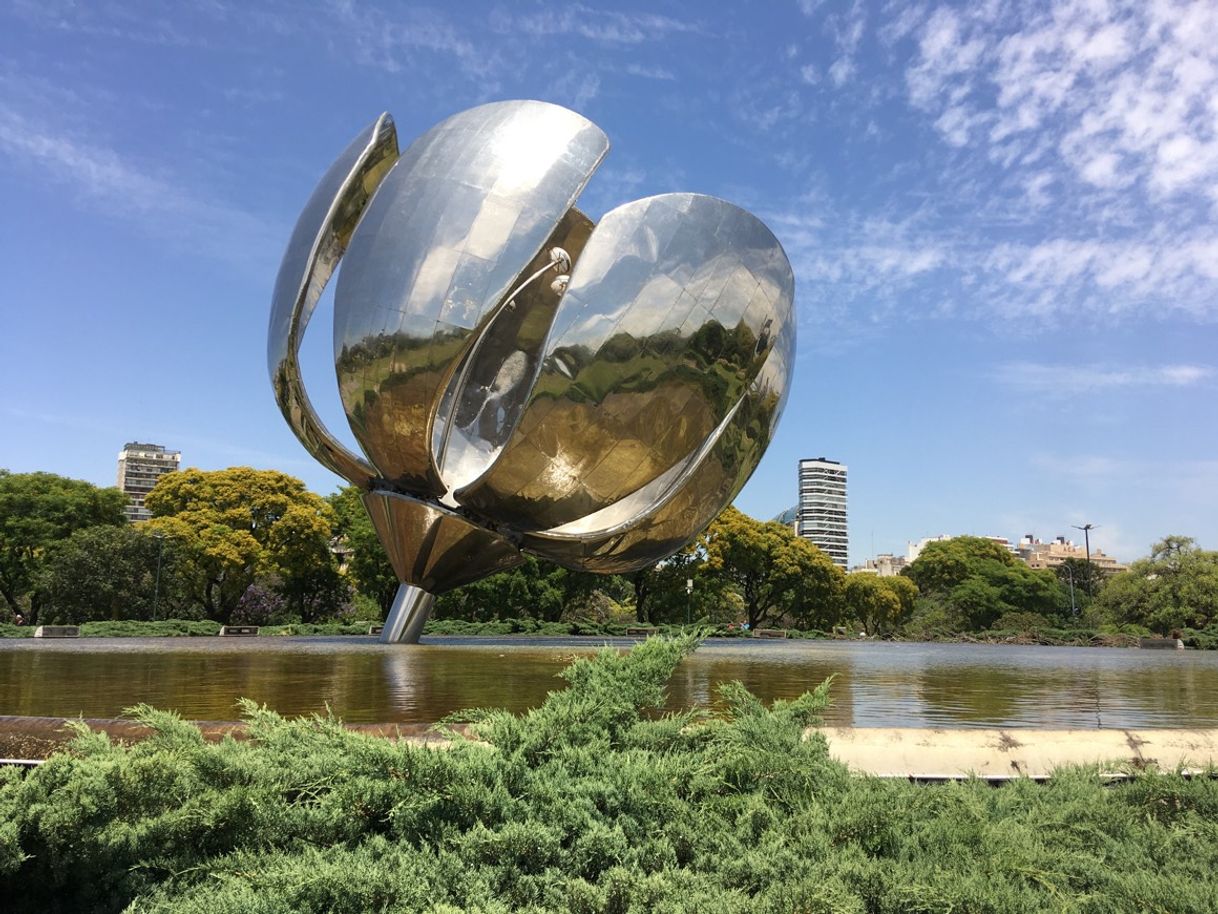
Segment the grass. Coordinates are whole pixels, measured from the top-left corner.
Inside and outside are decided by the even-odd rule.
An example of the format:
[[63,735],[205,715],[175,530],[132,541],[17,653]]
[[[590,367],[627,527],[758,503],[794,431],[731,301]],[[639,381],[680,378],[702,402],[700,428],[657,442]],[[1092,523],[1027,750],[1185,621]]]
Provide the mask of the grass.
[[[637,623],[549,622],[533,619],[511,619],[481,622],[447,619],[431,619],[424,630],[427,635],[497,636],[513,635],[618,637],[635,628],[653,629],[656,634],[679,636],[688,629],[681,625],[641,626]],[[1033,630],[991,630],[961,633],[946,632],[923,633],[921,639],[893,638],[897,640],[935,640],[945,642],[970,642],[1036,644],[1056,646],[1089,646],[1134,647],[1138,641],[1137,635],[1086,628],[1067,629],[1044,627]],[[220,623],[212,621],[166,620],[154,622],[127,620],[85,623],[81,625],[81,637],[213,636],[219,633]],[[297,623],[261,626],[260,636],[329,636],[366,635],[372,621],[357,622]],[[1218,624],[1201,630],[1186,629],[1180,634],[1186,646],[1193,649],[1218,650]],[[747,638],[752,634],[724,625],[708,625],[701,623],[699,630],[709,637]],[[0,624],[0,638],[31,637],[35,626]],[[809,640],[828,639],[836,636],[822,631],[789,629],[788,638]]]
[[1218,781],[1149,772],[1109,787],[1091,770],[1067,770],[1044,785],[1022,780],[997,789],[975,781],[931,787],[852,776],[830,759],[823,737],[802,738],[826,703],[827,687],[767,708],[737,684],[724,687],[728,716],[656,715],[668,679],[695,639],[651,639],[627,654],[608,652],[574,663],[565,673],[569,686],[523,717],[487,710],[467,713],[478,740],[456,739],[448,749],[425,748],[349,732],[333,719],[288,720],[246,703],[251,739],[207,744],[193,725],[143,706],[132,714],[156,730],[155,737],[127,748],[82,729],[72,747],[29,773],[0,771],[0,894],[10,912],[409,912],[613,912],[913,914],[917,912],[1213,912],[1218,898]]

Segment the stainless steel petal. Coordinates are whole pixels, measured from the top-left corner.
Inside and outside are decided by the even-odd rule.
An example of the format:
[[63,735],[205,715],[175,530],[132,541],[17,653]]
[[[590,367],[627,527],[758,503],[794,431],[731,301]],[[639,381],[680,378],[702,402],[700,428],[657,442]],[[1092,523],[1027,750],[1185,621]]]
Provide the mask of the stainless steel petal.
[[524,273],[529,276],[541,275],[506,302],[493,314],[467,355],[468,365],[463,363],[446,390],[433,430],[433,453],[445,484],[452,491],[479,478],[493,463],[515,427],[528,398],[530,381],[535,378],[542,350],[562,294],[551,284],[557,273],[544,268],[551,263],[551,250],[559,246],[572,260],[580,255],[594,227],[591,221],[576,209],[571,209]]
[[328,170],[312,194],[293,231],[275,283],[268,337],[268,366],[276,399],[289,425],[311,455],[330,470],[356,484],[363,485],[376,474],[369,464],[337,441],[317,415],[304,388],[298,358],[302,337],[322,292],[344,252],[368,202],[398,155],[396,132],[390,115],[384,114],[358,136]]
[[435,595],[493,573],[511,568],[523,561],[523,557],[514,545],[498,534],[473,524],[468,520],[438,505],[391,492],[374,491],[363,494],[363,502],[399,580]]
[[668,194],[627,203],[603,217],[578,259],[546,343],[527,402],[508,441],[487,473],[455,493],[456,502],[494,521],[526,532],[558,527],[614,505],[691,460],[732,413],[769,358],[774,341],[792,331],[793,276],[782,248],[767,227],[748,212],[718,199],[694,194]]
[[567,109],[533,100],[495,103],[465,111],[439,124],[405,150],[383,183],[352,240],[337,286],[335,344],[340,391],[352,430],[382,477],[397,487],[419,495],[440,496],[447,490],[432,453],[433,425],[445,389],[484,326],[549,240],[609,148],[607,138],[593,123]]
[[740,403],[705,447],[685,464],[610,507],[562,527],[523,536],[523,549],[573,569],[605,573],[625,573],[646,567],[678,551],[709,524],[738,493],[753,472],[772,437],[784,407],[789,388],[795,340],[795,326],[793,321],[780,333],[763,368]]

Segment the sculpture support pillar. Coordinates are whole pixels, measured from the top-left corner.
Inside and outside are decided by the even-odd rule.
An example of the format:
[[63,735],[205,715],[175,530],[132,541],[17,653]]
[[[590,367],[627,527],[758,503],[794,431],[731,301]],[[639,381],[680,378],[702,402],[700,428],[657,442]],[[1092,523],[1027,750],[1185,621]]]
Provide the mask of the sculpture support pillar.
[[434,605],[435,595],[413,585],[401,582],[380,636],[381,643],[396,643],[417,644]]

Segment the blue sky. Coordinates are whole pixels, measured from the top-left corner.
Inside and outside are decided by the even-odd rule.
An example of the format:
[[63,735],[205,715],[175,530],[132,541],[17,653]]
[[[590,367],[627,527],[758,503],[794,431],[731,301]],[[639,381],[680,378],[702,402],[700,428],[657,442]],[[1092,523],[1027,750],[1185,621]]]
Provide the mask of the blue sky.
[[[393,113],[404,143],[447,115],[487,100],[533,97],[574,107],[605,129],[614,146],[580,203],[593,216],[637,196],[684,189],[723,196],[761,215],[784,244],[796,271],[800,339],[794,385],[779,434],[737,505],[768,518],[794,502],[797,459],[822,454],[849,464],[852,562],[938,532],[1052,537],[1086,521],[1100,525],[1092,544],[1130,560],[1166,533],[1184,533],[1218,548],[1218,326],[1218,4],[1211,2],[898,3],[802,2],[595,4],[151,3],[14,1],[0,12],[0,465],[16,471],[43,469],[112,485],[116,452],[129,439],[180,447],[186,464],[210,469],[239,464],[285,469],[326,493],[337,481],[308,458],[276,412],[263,356],[271,285],[292,224],[317,179],[350,138],[384,109]],[[331,429],[346,431],[333,381],[325,306],[306,341],[306,375]]]

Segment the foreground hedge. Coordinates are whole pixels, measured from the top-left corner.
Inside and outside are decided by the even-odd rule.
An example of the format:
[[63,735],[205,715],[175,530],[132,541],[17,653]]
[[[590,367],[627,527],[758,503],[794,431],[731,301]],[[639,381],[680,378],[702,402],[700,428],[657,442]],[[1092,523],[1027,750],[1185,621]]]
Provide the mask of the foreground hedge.
[[766,709],[738,684],[724,688],[730,714],[720,721],[689,714],[655,717],[666,681],[692,642],[651,640],[627,655],[606,652],[567,669],[568,687],[522,718],[495,711],[471,715],[480,743],[458,738],[449,749],[428,749],[347,732],[333,720],[289,721],[247,704],[252,739],[206,745],[195,727],[163,712],[140,708],[134,716],[155,728],[156,736],[129,749],[82,730],[71,749],[26,775],[7,769],[0,780],[0,895],[7,911],[260,912],[700,912],[1189,912],[1214,911],[1218,891],[1218,781],[1151,773],[1107,788],[1093,771],[1069,771],[1043,786],[1023,780],[998,789],[974,782],[932,788],[851,776],[829,758],[823,738],[800,738],[825,703],[826,688]]

